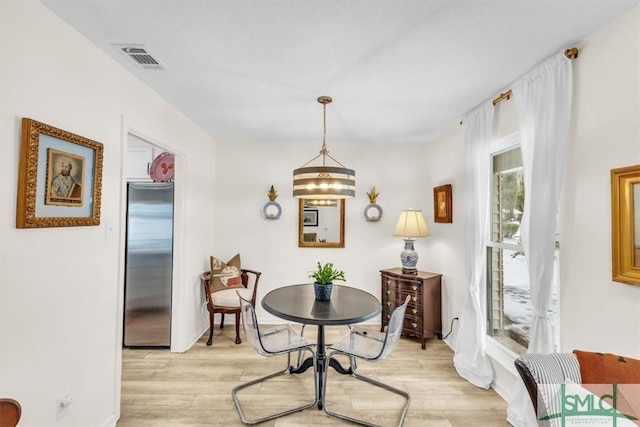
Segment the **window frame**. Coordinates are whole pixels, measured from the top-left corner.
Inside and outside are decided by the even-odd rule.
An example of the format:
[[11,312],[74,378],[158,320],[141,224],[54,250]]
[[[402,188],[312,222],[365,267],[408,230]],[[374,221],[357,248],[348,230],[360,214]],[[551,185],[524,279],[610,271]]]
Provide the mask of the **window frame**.
[[[494,197],[494,172],[493,161],[494,157],[520,147],[521,149],[521,139],[520,132],[518,131],[496,140],[491,141],[490,150],[490,174],[489,178],[490,182],[489,204],[488,209],[489,213],[487,221],[488,221],[484,243],[484,250],[486,251],[485,292],[486,299],[485,304],[486,334],[487,338],[497,346],[505,350],[509,355],[513,354],[517,357],[518,353],[494,337],[493,332],[493,327],[494,319],[492,315],[492,310],[493,306],[492,301],[493,286],[492,285],[493,275],[491,251],[495,249],[514,251],[525,251],[523,245],[496,241],[492,239],[493,235],[493,217],[494,213],[492,208]],[[501,308],[504,313],[504,295],[501,296],[502,306]],[[514,343],[523,347],[522,345],[513,340]],[[528,351],[525,347],[521,353]]]
[[[489,251],[494,248],[506,250],[524,250],[523,245],[516,245],[509,243],[492,241],[492,216],[491,205],[488,206],[489,212],[487,230],[484,247],[487,257],[484,286],[485,299],[486,335],[487,340],[491,343],[492,354],[502,355],[502,358],[517,357],[517,353],[491,335],[491,323],[493,319],[490,317],[491,303],[490,305],[491,291],[489,282],[491,277]],[[552,321],[554,328],[554,343],[556,349],[561,348],[561,321],[560,310],[561,306],[560,283],[560,271],[561,265],[560,260],[562,255],[560,249],[561,245],[560,230],[560,221],[558,221],[558,228],[556,232],[557,238],[556,244],[558,245],[553,276],[554,276],[555,290],[552,289],[552,296],[554,291],[556,292],[556,310],[555,317]],[[521,139],[520,132],[518,131],[499,139],[492,141],[490,147],[490,190],[489,199],[491,204],[493,199],[493,158],[495,156],[521,146]],[[560,217],[560,205],[556,214]]]

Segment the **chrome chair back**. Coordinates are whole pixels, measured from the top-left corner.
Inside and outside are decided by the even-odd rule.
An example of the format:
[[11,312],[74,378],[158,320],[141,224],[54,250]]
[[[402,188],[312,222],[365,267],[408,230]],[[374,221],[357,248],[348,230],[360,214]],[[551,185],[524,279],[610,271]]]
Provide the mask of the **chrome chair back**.
[[242,422],[247,425],[251,425],[260,423],[294,413],[312,407],[317,403],[316,396],[317,383],[314,374],[314,401],[287,410],[278,412],[256,419],[247,419],[238,398],[238,392],[243,389],[267,380],[290,372],[291,364],[291,353],[308,351],[312,354],[315,364],[315,353],[312,348],[312,344],[308,342],[289,325],[281,325],[264,328],[259,326],[253,304],[238,292],[238,296],[240,300],[240,310],[243,328],[247,339],[257,353],[263,356],[268,357],[287,354],[287,363],[284,369],[237,386],[232,391],[232,396],[236,410]]
[[[348,356],[350,361],[351,375],[357,379],[365,381],[373,385],[387,390],[404,397],[405,401],[398,425],[402,426],[411,400],[409,394],[405,391],[357,373],[357,359],[373,362],[385,359],[395,350],[402,332],[406,310],[411,296],[407,296],[403,304],[396,308],[392,314],[385,332],[370,331],[358,326],[354,327],[338,342],[328,348],[333,351],[329,354],[329,359],[333,358],[338,355]],[[328,409],[325,401],[324,411],[329,415],[354,423],[367,426],[376,426],[373,423],[334,412]],[[326,397],[327,375],[328,369],[325,373],[324,388]]]

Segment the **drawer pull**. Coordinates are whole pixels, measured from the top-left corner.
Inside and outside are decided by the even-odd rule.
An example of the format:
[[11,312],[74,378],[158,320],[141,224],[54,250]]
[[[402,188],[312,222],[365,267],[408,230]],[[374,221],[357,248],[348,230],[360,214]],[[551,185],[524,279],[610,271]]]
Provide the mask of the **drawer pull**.
[[413,291],[415,291],[419,288],[415,285],[413,285],[412,288]]
[[414,315],[417,314],[417,308],[416,310],[415,308],[411,310]]
[[387,281],[387,285],[391,285],[391,281]]
[[417,328],[418,324],[417,323],[413,323],[411,324],[414,329]]
[[417,297],[415,296],[413,296],[412,299],[415,303],[417,301]]
[[387,295],[391,295],[391,291],[389,290],[387,290],[386,293]]
[[387,306],[391,306],[391,302],[387,302]]
[[388,313],[386,317],[388,318],[386,319],[390,319],[390,317],[391,317]]

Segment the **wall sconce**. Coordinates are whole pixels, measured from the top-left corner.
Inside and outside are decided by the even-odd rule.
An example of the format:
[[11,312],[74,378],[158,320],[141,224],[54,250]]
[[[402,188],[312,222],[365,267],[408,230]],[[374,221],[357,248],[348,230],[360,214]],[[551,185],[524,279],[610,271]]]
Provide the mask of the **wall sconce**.
[[380,195],[376,191],[375,185],[372,189],[370,193],[367,193],[370,203],[365,207],[364,212],[365,221],[374,222],[380,221],[382,217],[383,213],[382,208],[376,203],[377,197]]
[[417,269],[418,254],[414,249],[413,243],[416,238],[429,236],[430,233],[425,221],[421,210],[408,209],[401,212],[400,216],[393,235],[404,238],[405,244],[404,249],[401,253],[402,271],[405,274],[417,274]]
[[263,218],[270,220],[276,220],[280,218],[282,211],[282,209],[278,202],[275,201],[278,195],[273,186],[272,184],[267,194],[269,201],[263,206],[262,213]]

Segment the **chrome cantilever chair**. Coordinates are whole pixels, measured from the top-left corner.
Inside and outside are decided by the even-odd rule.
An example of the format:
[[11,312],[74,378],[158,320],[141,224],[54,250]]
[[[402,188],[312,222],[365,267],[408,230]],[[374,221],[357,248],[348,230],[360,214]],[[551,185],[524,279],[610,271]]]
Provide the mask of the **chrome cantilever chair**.
[[316,392],[318,385],[314,374],[314,398],[312,402],[290,409],[257,419],[249,420],[245,416],[237,396],[238,391],[266,380],[288,373],[291,366],[291,353],[309,351],[312,355],[315,363],[315,353],[312,349],[312,344],[308,342],[289,325],[282,325],[265,328],[260,328],[257,321],[253,304],[248,300],[244,299],[238,291],[238,296],[240,300],[242,323],[246,337],[257,353],[267,357],[287,354],[287,363],[284,369],[240,385],[232,389],[232,396],[235,407],[242,422],[247,425],[251,425],[260,423],[294,413],[312,407],[317,403]]
[[[385,359],[393,352],[396,347],[402,332],[406,309],[411,297],[407,296],[403,304],[394,310],[389,321],[386,332],[369,331],[359,327],[352,327],[348,333],[338,342],[328,348],[333,351],[329,354],[327,366],[336,355],[344,355],[349,357],[352,377],[359,379],[397,394],[405,398],[405,404],[398,425],[402,427],[411,400],[409,394],[405,391],[365,376],[358,373],[356,359],[360,359],[373,362]],[[324,411],[329,415],[358,424],[368,426],[375,426],[375,424],[330,411],[325,402]],[[328,370],[325,370],[324,386],[325,390],[324,396],[326,396],[326,391]]]

